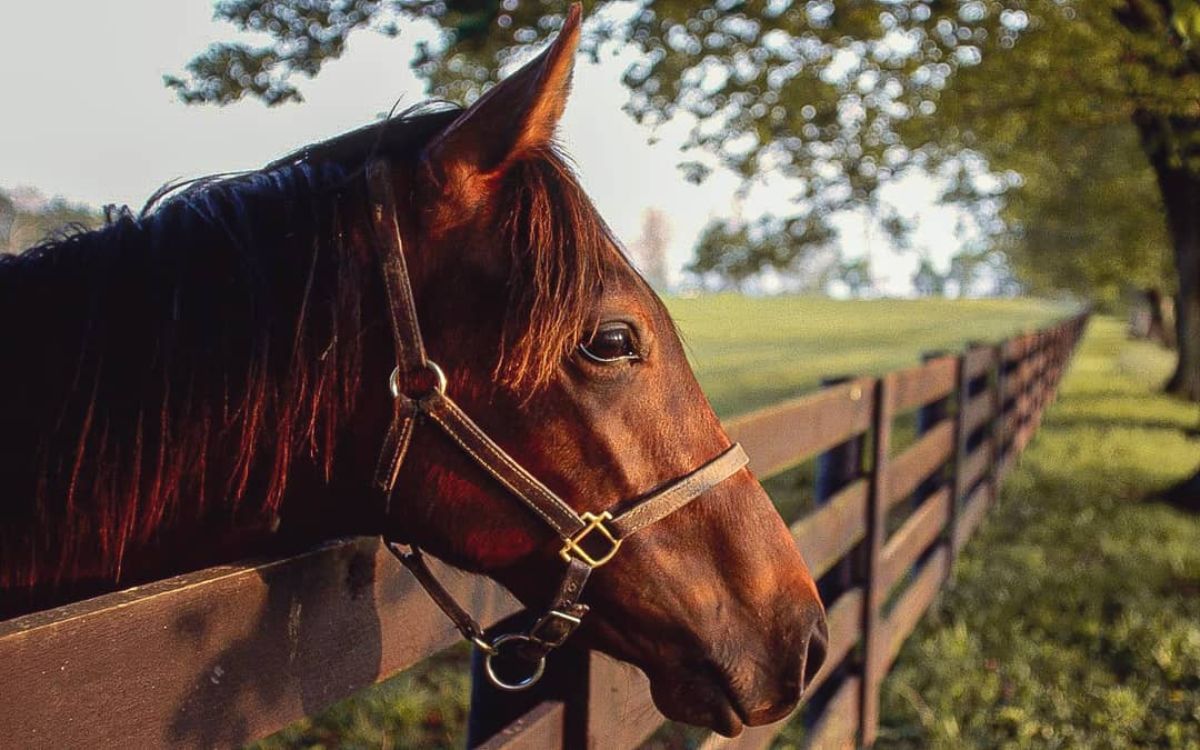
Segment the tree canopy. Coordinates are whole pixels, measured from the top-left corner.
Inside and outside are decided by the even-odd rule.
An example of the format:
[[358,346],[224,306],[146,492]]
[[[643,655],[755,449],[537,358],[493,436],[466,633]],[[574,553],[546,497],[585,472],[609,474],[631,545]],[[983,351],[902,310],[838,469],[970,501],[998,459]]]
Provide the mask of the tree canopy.
[[[1196,0],[818,0],[650,0],[637,4],[591,1],[584,48],[596,55],[608,41],[641,53],[623,77],[630,93],[627,109],[638,120],[652,123],[684,115],[694,123],[687,146],[697,155],[686,167],[694,178],[722,165],[751,180],[767,175],[791,178],[797,200],[794,221],[820,225],[837,209],[874,202],[882,182],[915,168],[941,173],[956,188],[949,195],[978,209],[1034,288],[1062,285],[1110,298],[1123,279],[1139,284],[1160,277],[1178,290],[1181,357],[1175,387],[1200,399],[1200,229],[1194,226],[1200,205],[1200,81],[1200,3]],[[266,43],[223,42],[202,53],[168,83],[187,101],[227,102],[250,94],[274,105],[299,98],[296,76],[315,75],[362,28],[396,35],[407,20],[428,19],[442,30],[441,44],[420,46],[415,64],[437,96],[466,101],[478,96],[504,64],[558,29],[568,3],[519,0],[222,0],[216,15],[266,37]],[[1169,274],[1162,274],[1168,243],[1175,251]],[[740,273],[745,260],[729,259],[730,273]]]
[[[796,276],[803,270],[818,270],[814,268],[803,269],[805,265],[819,265],[822,258],[821,250],[827,248],[836,235],[823,223],[797,219],[782,221],[773,217],[765,217],[752,222],[735,219],[713,221],[706,226],[697,244],[695,257],[685,270],[698,278],[703,286],[729,286],[740,290],[748,280],[768,269],[784,276]],[[808,279],[816,289],[823,285],[823,279]]]

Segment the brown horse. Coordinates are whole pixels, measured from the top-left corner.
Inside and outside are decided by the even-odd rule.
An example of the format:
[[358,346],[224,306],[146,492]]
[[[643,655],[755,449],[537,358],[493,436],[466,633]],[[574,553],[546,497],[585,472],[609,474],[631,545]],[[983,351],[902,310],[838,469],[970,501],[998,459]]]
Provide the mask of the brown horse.
[[[374,486],[376,462],[395,409],[387,382],[398,355],[389,327],[388,289],[380,270],[366,165],[386,161],[415,305],[427,349],[448,375],[447,392],[509,455],[579,512],[600,512],[652,492],[728,450],[730,443],[690,371],[676,330],[662,304],[632,268],[552,142],[568,91],[579,22],[576,8],[551,47],[468,109],[420,109],[309,148],[254,173],[199,182],[156,198],[140,216],[116,213],[103,230],[60,238],[0,262],[0,614],[9,615],[250,554],[289,550],[338,535],[381,534],[418,544],[454,565],[495,578],[532,607],[552,598],[561,542],[442,431],[417,427],[389,499]],[[744,468],[628,541],[610,563],[596,570],[584,599],[591,610],[575,638],[647,672],[657,705],[667,716],[729,734],[786,716],[823,660],[826,625],[815,587],[787,529],[754,478]]]

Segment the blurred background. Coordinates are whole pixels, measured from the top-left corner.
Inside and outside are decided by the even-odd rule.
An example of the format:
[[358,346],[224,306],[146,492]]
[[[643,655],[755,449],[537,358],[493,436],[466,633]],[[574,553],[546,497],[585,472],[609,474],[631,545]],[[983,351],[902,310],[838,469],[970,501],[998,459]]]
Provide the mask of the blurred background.
[[[1200,402],[1200,4],[1192,0],[715,0],[585,2],[584,48],[561,135],[586,188],[643,273],[665,295],[692,345],[701,380],[723,417],[813,388],[823,376],[892,369],[931,349],[953,349],[974,338],[995,340],[1091,305],[1100,313],[1064,395],[996,520],[962,563],[965,572],[905,649],[885,688],[883,746],[1200,747],[1200,540],[1195,402]],[[170,180],[260,167],[278,156],[432,97],[466,104],[541,47],[560,25],[567,3],[510,0],[120,0],[112,2],[8,3],[5,8],[3,124],[0,128],[0,251],[17,252],[66,226],[99,226],[105,204],[139,205]],[[451,654],[266,742],[271,746],[453,746],[459,742],[466,686],[459,654]],[[803,505],[795,490],[811,480],[803,472],[771,489],[780,505]],[[663,746],[690,747],[698,741],[683,730],[654,740]]]

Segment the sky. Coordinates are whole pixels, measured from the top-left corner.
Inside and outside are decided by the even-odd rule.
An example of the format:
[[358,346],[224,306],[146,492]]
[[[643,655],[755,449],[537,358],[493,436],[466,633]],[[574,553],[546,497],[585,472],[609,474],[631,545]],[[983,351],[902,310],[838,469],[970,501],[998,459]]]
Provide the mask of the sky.
[[[251,99],[223,107],[182,104],[162,83],[163,74],[180,73],[188,60],[212,42],[238,38],[234,27],[213,20],[212,0],[63,0],[52,3],[10,3],[4,10],[5,42],[0,47],[0,70],[5,71],[0,101],[0,188],[33,187],[45,193],[96,206],[119,203],[138,207],[162,184],[176,179],[260,167],[296,148],[369,123],[400,101],[403,106],[425,99],[425,86],[408,67],[416,41],[433,38],[433,27],[407,26],[396,40],[365,30],[351,37],[346,54],[300,86],[305,102],[271,108]],[[639,237],[645,209],[663,209],[671,223],[670,267],[676,280],[705,224],[713,218],[788,211],[787,189],[758,189],[738,205],[735,200],[738,179],[720,171],[697,187],[685,180],[677,168],[688,122],[673,122],[654,131],[638,125],[620,109],[627,96],[619,78],[632,58],[626,53],[603,56],[599,65],[578,59],[573,94],[560,127],[560,137],[577,165],[583,184],[620,239],[630,245]],[[960,244],[954,234],[957,211],[936,205],[937,184],[917,177],[889,189],[886,194],[903,215],[919,217],[913,244],[944,271]],[[838,218],[842,254],[853,258],[869,252],[879,290],[890,295],[911,294],[910,278],[920,258],[917,251],[896,252],[879,232],[867,233],[862,218],[850,215]]]

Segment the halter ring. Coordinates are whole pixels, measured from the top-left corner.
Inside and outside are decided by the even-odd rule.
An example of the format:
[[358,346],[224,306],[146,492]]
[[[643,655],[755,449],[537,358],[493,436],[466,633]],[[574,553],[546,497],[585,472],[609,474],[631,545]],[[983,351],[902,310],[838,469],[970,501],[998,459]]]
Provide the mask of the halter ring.
[[485,670],[488,677],[494,686],[504,691],[515,692],[526,690],[538,682],[544,673],[546,662],[546,655],[540,656],[534,664],[534,669],[530,675],[514,682],[507,682],[497,674],[493,662],[494,658],[500,655],[502,646],[507,643],[537,643],[534,639],[526,635],[513,633],[502,635],[495,639],[490,645],[490,650],[485,651]]
[[[432,389],[413,399],[419,400],[433,394],[444,395],[447,387],[447,377],[438,364],[431,360],[427,360],[425,364],[426,369],[433,374],[435,381]],[[404,395],[400,387],[400,369],[397,365],[390,374],[388,383],[390,391],[395,400]]]

